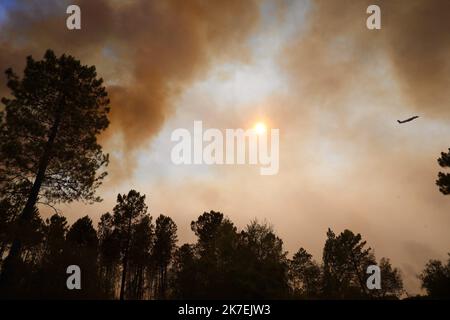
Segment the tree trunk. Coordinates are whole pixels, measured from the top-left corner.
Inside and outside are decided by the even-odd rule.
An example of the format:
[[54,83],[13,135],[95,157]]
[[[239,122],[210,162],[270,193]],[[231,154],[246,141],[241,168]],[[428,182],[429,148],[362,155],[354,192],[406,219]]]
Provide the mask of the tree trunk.
[[120,296],[119,298],[120,300],[124,300],[125,286],[126,276],[127,272],[128,262],[127,254],[125,254],[123,260],[122,264],[123,264],[121,281]]
[[5,239],[2,243],[1,247],[0,248],[0,262],[3,258],[3,255],[5,251],[8,244],[8,241]]
[[362,290],[365,295],[368,295],[367,289],[365,284],[362,278],[361,279],[361,274],[356,261],[353,253],[351,253],[352,262],[354,267],[357,278],[359,282],[360,286]]
[[120,295],[119,300],[124,300],[126,276],[127,272],[128,264],[128,254],[130,246],[131,240],[131,226],[132,222],[131,213],[129,219],[128,223],[127,232],[126,237],[127,235],[127,240],[124,255],[122,262],[122,275],[121,284]]
[[[45,177],[45,173],[51,158],[51,154],[61,121],[62,115],[62,107],[56,113],[54,124],[50,130],[48,139],[44,148],[44,151],[40,159],[37,174],[29,195],[25,206],[17,219],[18,226],[17,230],[20,232],[25,224],[28,223],[32,216],[33,210],[38,199],[40,189]],[[20,257],[22,246],[21,238],[20,234],[15,234],[13,242],[7,257],[4,261],[0,278],[0,287],[2,287],[8,276],[12,271],[14,261]]]

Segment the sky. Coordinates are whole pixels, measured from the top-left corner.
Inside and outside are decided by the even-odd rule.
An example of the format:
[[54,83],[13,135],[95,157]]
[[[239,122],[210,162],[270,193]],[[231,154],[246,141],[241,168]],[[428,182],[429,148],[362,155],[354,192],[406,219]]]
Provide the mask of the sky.
[[[240,229],[254,219],[271,223],[291,254],[304,246],[319,262],[328,227],[338,233],[346,229],[362,234],[378,258],[387,257],[402,271],[407,291],[411,294],[421,292],[417,276],[429,259],[445,259],[450,247],[450,198],[440,194],[434,182],[440,169],[436,161],[441,152],[449,149],[450,123],[450,62],[450,2],[443,0],[338,1],[310,0],[144,1],[86,0],[69,2],[81,6],[82,30],[68,31],[65,24],[68,2],[55,0],[35,1],[0,0],[0,70],[9,67],[22,71],[27,54],[40,58],[48,48],[77,57],[85,64],[95,65],[100,76],[104,78],[111,100],[111,125],[100,138],[105,151],[111,154],[108,177],[98,192],[105,201],[92,205],[77,203],[57,205],[70,222],[88,214],[97,223],[101,214],[112,210],[118,193],[126,193],[133,188],[147,195],[148,210],[155,217],[162,213],[171,216],[178,225],[180,243],[195,241],[189,223],[205,211],[223,211]],[[192,129],[194,120],[201,120],[207,128],[248,128],[261,121],[271,128],[280,129],[280,169],[277,175],[261,176],[256,166],[175,165],[171,161],[171,133],[178,128]],[[367,8],[371,3],[381,7],[382,30],[366,29]],[[420,115],[416,121],[401,126],[395,120]],[[3,80],[0,84],[0,96],[8,94]]]

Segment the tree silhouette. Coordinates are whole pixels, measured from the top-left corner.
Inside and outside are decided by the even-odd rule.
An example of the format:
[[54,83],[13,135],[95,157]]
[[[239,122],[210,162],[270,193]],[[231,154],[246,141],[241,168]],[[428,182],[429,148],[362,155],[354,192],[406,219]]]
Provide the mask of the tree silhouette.
[[68,224],[66,218],[57,214],[55,214],[45,221],[44,230],[44,239],[42,255],[39,269],[35,278],[37,288],[41,288],[42,292],[46,298],[56,299],[59,297],[64,297],[67,291],[66,284],[66,274],[67,260],[66,255],[67,251],[66,246],[66,236],[68,229]]
[[233,254],[237,245],[236,241],[237,237],[236,229],[230,220],[226,218],[219,212],[212,211],[203,213],[196,221],[191,222],[191,228],[198,238],[197,244],[195,245],[194,276],[199,281],[190,293],[190,298],[202,298],[206,299],[225,298],[231,298],[233,294],[233,288],[235,286],[229,276],[231,269],[224,267],[233,265]]
[[[450,194],[450,174],[441,172],[438,173],[438,178],[436,182],[436,184],[439,186],[439,190],[445,195],[446,195]],[[448,153],[441,152],[441,156],[438,160],[439,165],[443,168],[450,168],[450,147]]]
[[[146,284],[146,274],[153,275],[149,272],[151,263],[150,258],[154,234],[154,227],[151,222],[151,216],[146,215],[132,227],[132,235],[129,252],[128,269],[129,267],[128,278],[128,288],[126,288],[126,294],[129,299],[141,299],[144,297]],[[153,279],[149,278],[150,282]]]
[[242,283],[240,286],[243,293],[240,294],[242,298],[251,299],[278,299],[287,298],[289,293],[287,252],[283,250],[283,241],[274,232],[272,227],[265,223],[261,224],[254,220],[241,232],[239,248],[240,256],[236,265],[241,267],[237,271],[246,275],[241,278]]
[[[25,205],[24,196],[21,192],[26,188],[24,183],[20,184],[13,184],[9,184],[10,189],[6,191],[2,190],[0,197],[0,262],[2,261],[4,253],[8,250],[14,239],[15,234],[19,231],[17,230],[16,218],[20,213],[20,209]],[[21,230],[21,234],[23,235],[27,234],[27,230]],[[35,217],[37,213],[35,207],[32,216]]]
[[368,266],[377,264],[371,248],[365,248],[366,242],[362,238],[360,234],[355,234],[349,230],[346,230],[337,236],[328,228],[326,241],[323,252],[323,292],[326,298],[351,298],[368,297],[368,292],[365,281],[365,273]]
[[[97,142],[97,135],[109,125],[107,117],[109,100],[101,79],[97,78],[95,67],[84,66],[72,56],[63,55],[59,58],[49,49],[42,60],[37,61],[28,56],[23,78],[19,78],[11,69],[6,70],[7,84],[13,98],[2,98],[5,108],[0,124],[0,179],[1,189],[8,193],[15,185],[28,186],[22,193],[27,193],[26,202],[17,219],[19,228],[30,222],[34,208],[38,202],[51,203],[60,201],[67,202],[76,200],[95,201],[101,200],[95,196],[95,191],[107,173],[96,174],[97,170],[108,163],[108,156],[103,154],[101,146]],[[22,244],[21,233],[17,232],[2,269],[1,283],[8,282],[8,272],[12,272],[14,262],[20,255]]]
[[98,226],[99,250],[99,266],[100,286],[103,293],[110,298],[114,298],[116,291],[116,281],[118,274],[120,262],[120,244],[118,231],[114,229],[114,218],[110,213],[106,213],[101,216]]
[[65,248],[65,236],[68,230],[67,221],[65,217],[55,214],[46,220],[45,233],[46,241],[46,245],[44,249],[44,260],[48,259],[50,260],[62,254]]
[[155,228],[155,235],[154,244],[152,252],[152,259],[156,269],[156,277],[155,296],[160,299],[166,299],[167,283],[167,273],[168,267],[172,259],[176,247],[177,237],[176,233],[177,229],[176,225],[171,218],[163,215],[161,215],[156,219]]
[[192,230],[198,238],[198,243],[201,250],[207,251],[214,248],[214,241],[216,238],[224,218],[223,214],[219,212],[211,211],[209,213],[205,212],[195,221],[191,221],[191,228]]
[[133,238],[136,234],[136,226],[139,225],[146,216],[147,212],[147,207],[145,203],[145,195],[141,196],[139,192],[132,190],[127,194],[118,194],[117,203],[113,210],[114,213],[113,220],[114,231],[117,232],[118,242],[120,250],[121,265],[122,269],[120,292],[120,299],[123,300],[125,296],[125,289],[129,264],[130,253],[133,247]]
[[[43,244],[45,240],[45,232],[46,228],[43,221],[40,216],[38,210],[34,208],[30,222],[20,230],[23,241],[22,259],[19,259],[14,265],[14,282],[8,286],[3,286],[0,292],[0,296],[12,298],[28,297],[33,295],[33,293],[40,284],[35,282],[36,277],[35,275],[41,267],[42,256],[43,252]],[[11,243],[13,234],[15,234],[17,226],[16,221],[11,221],[6,227],[5,234],[7,234],[6,242],[2,244],[2,248],[6,247]],[[1,216],[7,212],[2,212]]]
[[0,213],[1,211],[0,218],[0,262],[3,257],[4,253],[7,249],[9,245],[12,241],[14,234],[14,227],[13,223],[17,214],[16,206],[11,203],[8,198],[0,199]]
[[304,248],[300,248],[294,255],[290,263],[290,279],[292,283],[293,293],[294,297],[305,298],[316,298],[320,297],[320,291],[322,272],[320,266],[312,259],[312,255],[307,252]]
[[426,264],[425,268],[419,277],[422,282],[422,288],[426,290],[429,297],[436,299],[450,299],[450,252],[448,261],[447,259],[447,264],[443,264],[440,260],[431,260]]
[[381,288],[378,290],[373,290],[371,293],[376,297],[385,299],[390,298],[396,299],[404,292],[403,287],[403,283],[401,275],[400,270],[396,268],[393,268],[388,258],[382,258],[379,264],[381,276]]
[[87,216],[79,219],[69,228],[66,236],[65,257],[66,261],[73,265],[79,266],[82,271],[81,285],[82,289],[81,291],[76,290],[71,292],[75,298],[91,299],[96,298],[102,298],[103,296],[101,292],[98,288],[99,281],[98,276],[97,256],[98,250],[98,243],[97,232],[93,227],[92,220]]
[[282,240],[276,236],[270,226],[253,221],[244,230],[239,233],[233,223],[220,212],[211,211],[203,214],[195,221],[191,222],[191,227],[198,237],[196,245],[184,245],[176,251],[173,266],[173,278],[174,294],[176,298],[193,299],[271,299],[287,298],[289,294],[287,252],[283,251]]
[[173,298],[182,299],[191,299],[196,298],[196,295],[199,291],[198,287],[200,274],[197,273],[196,259],[195,254],[195,248],[189,244],[184,244],[176,250],[174,254],[172,267],[171,271],[173,275],[172,281],[170,282]]
[[[318,299],[341,298],[398,299],[403,292],[403,285],[400,271],[392,266],[389,259],[382,258],[378,264],[381,270],[381,290],[368,290],[365,284],[367,265],[377,264],[371,248],[367,248],[360,235],[347,230],[337,236],[329,229],[323,253],[323,264],[319,265],[305,249],[301,248],[289,259],[283,248],[283,242],[267,223],[252,222],[239,232],[232,222],[220,212],[212,211],[204,213],[190,225],[198,237],[196,244],[184,244],[176,249],[176,225],[170,217],[160,215],[153,226],[145,204],[145,196],[132,189],[128,194],[120,195],[112,215],[108,213],[101,216],[97,232],[93,227],[91,219],[87,216],[79,219],[70,227],[63,216],[55,214],[43,222],[36,208],[33,212],[33,218],[24,230],[22,258],[16,265],[21,276],[17,278],[18,282],[8,291],[6,297],[31,298],[95,299],[99,298],[156,299]],[[432,298],[448,297],[450,261],[446,267],[441,262],[432,260],[421,275],[422,285]],[[66,267],[72,264],[80,266],[82,275],[82,291],[70,291],[66,289]]]

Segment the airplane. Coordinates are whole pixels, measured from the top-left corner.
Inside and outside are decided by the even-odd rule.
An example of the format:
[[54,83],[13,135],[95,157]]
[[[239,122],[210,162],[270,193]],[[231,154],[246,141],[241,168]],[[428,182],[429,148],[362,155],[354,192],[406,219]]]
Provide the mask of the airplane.
[[407,119],[400,121],[402,120],[397,120],[398,123],[401,124],[412,121],[413,120],[419,118],[419,116],[414,116],[412,117]]

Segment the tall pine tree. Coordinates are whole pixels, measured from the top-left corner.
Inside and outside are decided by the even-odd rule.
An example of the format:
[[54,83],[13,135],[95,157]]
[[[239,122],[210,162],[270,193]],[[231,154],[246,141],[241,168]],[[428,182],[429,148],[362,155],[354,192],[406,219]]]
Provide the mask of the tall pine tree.
[[91,202],[101,200],[95,196],[95,191],[107,173],[96,174],[98,170],[108,163],[108,156],[103,154],[101,146],[97,143],[97,137],[108,125],[109,100],[101,78],[97,78],[96,68],[83,65],[72,56],[63,55],[58,57],[49,49],[42,60],[37,61],[28,56],[23,78],[19,78],[11,69],[6,70],[7,85],[10,90],[11,97],[1,99],[5,107],[0,126],[0,186],[4,197],[18,185],[26,186],[21,191],[27,199],[17,218],[18,227],[7,258],[2,269],[1,284],[8,282],[9,274],[13,269],[14,260],[20,257],[22,247],[21,230],[32,218],[33,210],[37,203],[51,204],[56,202],[68,202],[79,200]]

